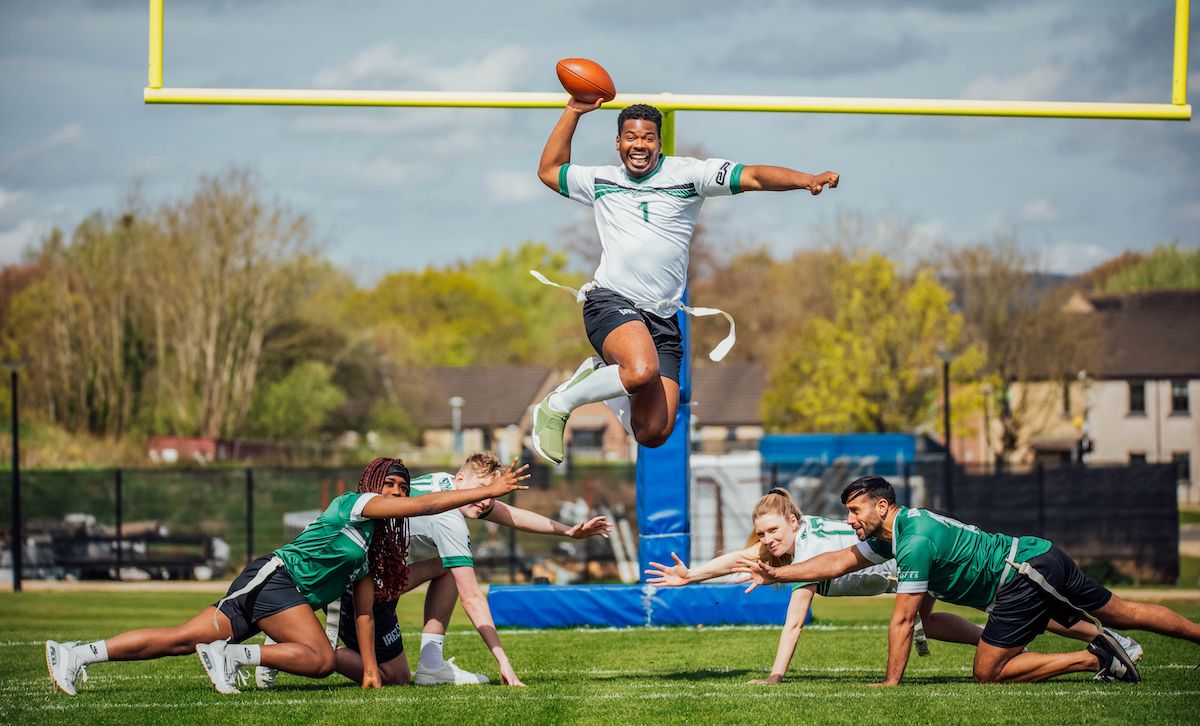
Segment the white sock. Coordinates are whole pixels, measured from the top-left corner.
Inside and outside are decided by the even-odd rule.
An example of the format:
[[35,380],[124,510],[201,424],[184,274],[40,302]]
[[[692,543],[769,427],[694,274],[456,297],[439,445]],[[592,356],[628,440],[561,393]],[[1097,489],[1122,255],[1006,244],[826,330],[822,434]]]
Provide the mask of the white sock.
[[419,666],[426,668],[437,668],[442,666],[443,662],[443,649],[445,636],[436,634],[422,633],[419,660]]
[[108,661],[108,653],[105,641],[101,640],[90,643],[75,645],[73,649],[77,656],[82,660],[85,665],[93,663]]
[[605,400],[604,403],[617,417],[621,424],[628,434],[633,435],[632,424],[631,400],[627,395]]
[[562,413],[568,413],[585,404],[630,395],[620,381],[620,367],[614,364],[601,367],[578,383],[561,392],[552,393],[548,401],[550,408]]
[[261,646],[257,645],[236,644],[227,646],[226,652],[229,658],[239,665],[252,666],[257,666],[261,664]]

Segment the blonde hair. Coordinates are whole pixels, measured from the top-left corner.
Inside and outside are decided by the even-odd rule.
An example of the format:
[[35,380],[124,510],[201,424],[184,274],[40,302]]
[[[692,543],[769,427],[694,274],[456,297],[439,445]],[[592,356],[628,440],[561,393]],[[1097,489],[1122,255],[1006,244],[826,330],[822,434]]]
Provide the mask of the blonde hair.
[[[785,521],[794,517],[798,523],[802,515],[800,508],[795,504],[788,490],[778,487],[772,489],[758,501],[752,513],[752,522],[764,515],[775,514],[783,517]],[[747,540],[747,547],[759,545],[757,559],[774,567],[790,564],[792,560],[792,556],[786,553],[779,557],[774,556],[766,546],[759,544],[757,533],[752,531]]]
[[460,470],[463,469],[468,469],[474,473],[479,479],[486,479],[494,475],[503,468],[503,464],[497,456],[490,452],[483,451],[474,453],[467,458]]

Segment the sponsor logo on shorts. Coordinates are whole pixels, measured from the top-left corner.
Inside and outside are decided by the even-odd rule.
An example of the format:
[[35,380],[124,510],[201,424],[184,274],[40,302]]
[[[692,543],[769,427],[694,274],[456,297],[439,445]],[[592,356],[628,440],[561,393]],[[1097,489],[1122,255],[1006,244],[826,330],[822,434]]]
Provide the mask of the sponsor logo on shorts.
[[619,314],[637,316],[638,312],[632,309],[628,308],[620,308],[618,311]]
[[383,636],[383,642],[385,646],[389,646],[398,640],[401,636],[401,634],[398,625],[395,625],[388,633]]

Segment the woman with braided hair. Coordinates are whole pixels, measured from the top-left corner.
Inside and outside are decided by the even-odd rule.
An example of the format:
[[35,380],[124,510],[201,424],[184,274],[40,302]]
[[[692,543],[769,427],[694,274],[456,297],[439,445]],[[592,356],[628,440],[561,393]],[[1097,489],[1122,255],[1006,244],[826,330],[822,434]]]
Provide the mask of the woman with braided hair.
[[[381,686],[374,654],[374,625],[371,611],[376,594],[396,599],[402,591],[407,580],[405,518],[442,512],[519,489],[519,483],[528,478],[527,465],[517,468],[515,462],[485,487],[442,492],[409,499],[410,472],[400,459],[380,457],[366,467],[355,492],[343,494],[290,543],[250,563],[232,583],[225,597],[178,627],[138,629],[89,644],[46,642],[47,664],[53,684],[67,695],[75,695],[79,679],[87,680],[86,665],[113,660],[143,660],[195,652],[218,693],[237,693],[236,680],[246,679],[242,668],[265,665],[299,675],[323,679],[334,670],[334,651],[313,611],[339,598],[347,588],[353,586],[356,630],[363,645],[363,688]],[[267,645],[239,644],[262,630],[275,642]]]

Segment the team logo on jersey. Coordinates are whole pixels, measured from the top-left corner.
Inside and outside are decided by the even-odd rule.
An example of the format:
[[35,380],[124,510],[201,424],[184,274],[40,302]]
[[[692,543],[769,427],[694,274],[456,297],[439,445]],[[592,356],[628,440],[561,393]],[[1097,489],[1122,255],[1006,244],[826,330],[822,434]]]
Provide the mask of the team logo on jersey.
[[902,571],[898,573],[898,579],[901,581],[919,581],[920,577],[919,573],[915,571]]
[[723,163],[718,172],[715,178],[716,183],[719,185],[724,185],[727,173],[730,167],[730,162]]

